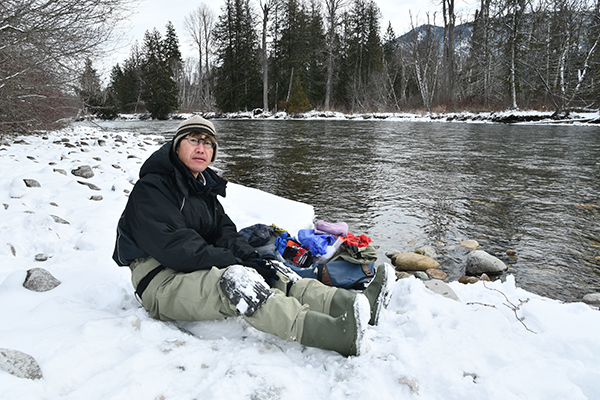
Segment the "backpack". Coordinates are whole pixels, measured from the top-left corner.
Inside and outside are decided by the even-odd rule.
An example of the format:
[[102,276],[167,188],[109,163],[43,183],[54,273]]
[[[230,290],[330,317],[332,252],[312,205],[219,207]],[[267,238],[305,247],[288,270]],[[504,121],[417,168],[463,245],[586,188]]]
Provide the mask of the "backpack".
[[335,256],[322,263],[319,258],[313,257],[308,246],[304,246],[286,233],[275,240],[277,251],[275,256],[279,256],[281,261],[302,277],[316,279],[327,285],[341,288],[362,290],[370,282],[374,275],[374,261],[376,261],[376,250],[371,246],[359,249],[351,245],[341,245]]
[[[269,255],[284,263],[301,277],[316,279],[329,286],[360,290],[364,289],[374,276],[374,263],[376,259],[376,250],[371,246],[364,248],[359,248],[355,246],[342,244],[334,256],[324,263],[312,254],[308,246],[304,246],[297,240],[289,235],[286,231],[280,230],[275,233],[275,240],[269,240],[264,232],[268,230],[266,225],[258,224],[240,231],[257,250],[261,256]],[[263,240],[252,240],[259,236]],[[261,234],[256,233],[261,230]]]

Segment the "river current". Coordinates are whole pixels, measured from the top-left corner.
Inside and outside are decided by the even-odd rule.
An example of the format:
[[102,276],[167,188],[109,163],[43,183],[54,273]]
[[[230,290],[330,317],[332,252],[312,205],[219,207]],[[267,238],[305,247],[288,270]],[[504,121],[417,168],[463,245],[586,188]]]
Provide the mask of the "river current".
[[[441,267],[453,280],[464,275],[466,251],[458,245],[464,239],[478,240],[481,248],[504,261],[520,287],[538,294],[565,301],[577,301],[585,294],[600,291],[600,126],[509,125],[444,122],[413,122],[382,120],[213,120],[219,137],[218,157],[213,167],[230,181],[313,205],[317,219],[347,222],[353,234],[367,234],[379,247],[379,261],[388,260],[384,253],[394,251],[412,251],[423,246],[431,246],[436,249]],[[172,135],[180,121],[119,121],[100,123],[108,129],[132,131],[142,133]],[[506,250],[513,250],[517,255],[507,256]]]

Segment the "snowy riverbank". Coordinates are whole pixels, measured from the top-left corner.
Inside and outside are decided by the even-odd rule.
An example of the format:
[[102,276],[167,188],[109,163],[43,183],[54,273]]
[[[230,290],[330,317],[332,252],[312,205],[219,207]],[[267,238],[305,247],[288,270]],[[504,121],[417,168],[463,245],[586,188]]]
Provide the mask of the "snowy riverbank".
[[[530,110],[510,110],[495,112],[483,112],[479,113],[469,112],[457,112],[437,113],[433,112],[415,113],[363,113],[351,114],[329,111],[314,111],[298,114],[289,114],[285,112],[270,113],[258,109],[253,111],[230,113],[221,113],[215,112],[197,113],[208,119],[308,119],[317,120],[321,119],[334,120],[374,120],[438,122],[489,123],[514,123],[546,125],[550,124],[563,125],[585,125],[598,126],[600,122],[600,111],[578,112],[572,112],[567,115],[553,116],[554,112],[549,112]],[[148,114],[121,114],[118,118],[123,120],[150,119]],[[190,117],[193,113],[175,113],[170,118],[175,119],[184,119]]]
[[[376,396],[381,399],[594,399],[600,391],[600,312],[584,303],[563,304],[516,288],[514,280],[468,285],[450,282],[459,302],[428,291],[421,281],[411,278],[396,282],[391,303],[380,324],[367,332],[369,352],[359,357],[344,358],[336,354],[285,342],[247,326],[241,319],[179,324],[151,320],[133,296],[128,269],[118,268],[111,259],[116,223],[142,162],[161,144],[162,137],[129,136],[83,127],[38,136],[20,137],[0,145],[0,221],[0,348],[17,350],[35,357],[44,376],[37,380],[22,379],[0,371],[2,399],[246,399],[362,399]],[[240,229],[256,222],[274,223],[293,232],[312,223],[313,211],[311,206],[294,202],[294,215],[288,215],[290,201],[231,183],[224,205]],[[46,269],[62,282],[56,289],[41,293],[28,291],[22,285],[29,268]],[[75,176],[72,171],[88,164],[95,176],[87,178]]]

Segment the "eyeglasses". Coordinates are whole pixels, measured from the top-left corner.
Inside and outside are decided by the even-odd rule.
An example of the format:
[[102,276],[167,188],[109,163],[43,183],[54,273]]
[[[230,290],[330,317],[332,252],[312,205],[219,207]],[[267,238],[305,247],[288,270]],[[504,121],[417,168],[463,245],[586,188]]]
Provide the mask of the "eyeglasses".
[[186,137],[184,138],[193,146],[197,146],[201,144],[207,149],[213,149],[217,146],[216,145],[212,140],[206,138]]

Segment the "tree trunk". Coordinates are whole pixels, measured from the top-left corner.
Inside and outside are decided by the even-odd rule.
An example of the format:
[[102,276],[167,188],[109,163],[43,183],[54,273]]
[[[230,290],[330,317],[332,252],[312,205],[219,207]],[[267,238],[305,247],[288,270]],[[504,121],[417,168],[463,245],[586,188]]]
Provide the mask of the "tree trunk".
[[268,63],[267,40],[267,36],[268,16],[271,6],[271,2],[267,0],[264,4],[261,1],[261,8],[263,13],[262,26],[262,56],[263,82],[263,113],[269,110],[268,101]]
[[326,19],[328,24],[327,31],[327,38],[326,42],[328,58],[327,62],[326,83],[326,89],[324,105],[325,110],[329,110],[331,105],[331,98],[333,82],[334,56],[335,33],[337,26],[338,11],[342,4],[342,0],[324,0],[327,8],[327,14]]
[[455,58],[455,39],[454,35],[455,25],[454,0],[443,0],[444,2],[445,41],[445,89],[445,99],[448,104],[453,105],[454,93],[454,88],[455,84],[454,80]]

